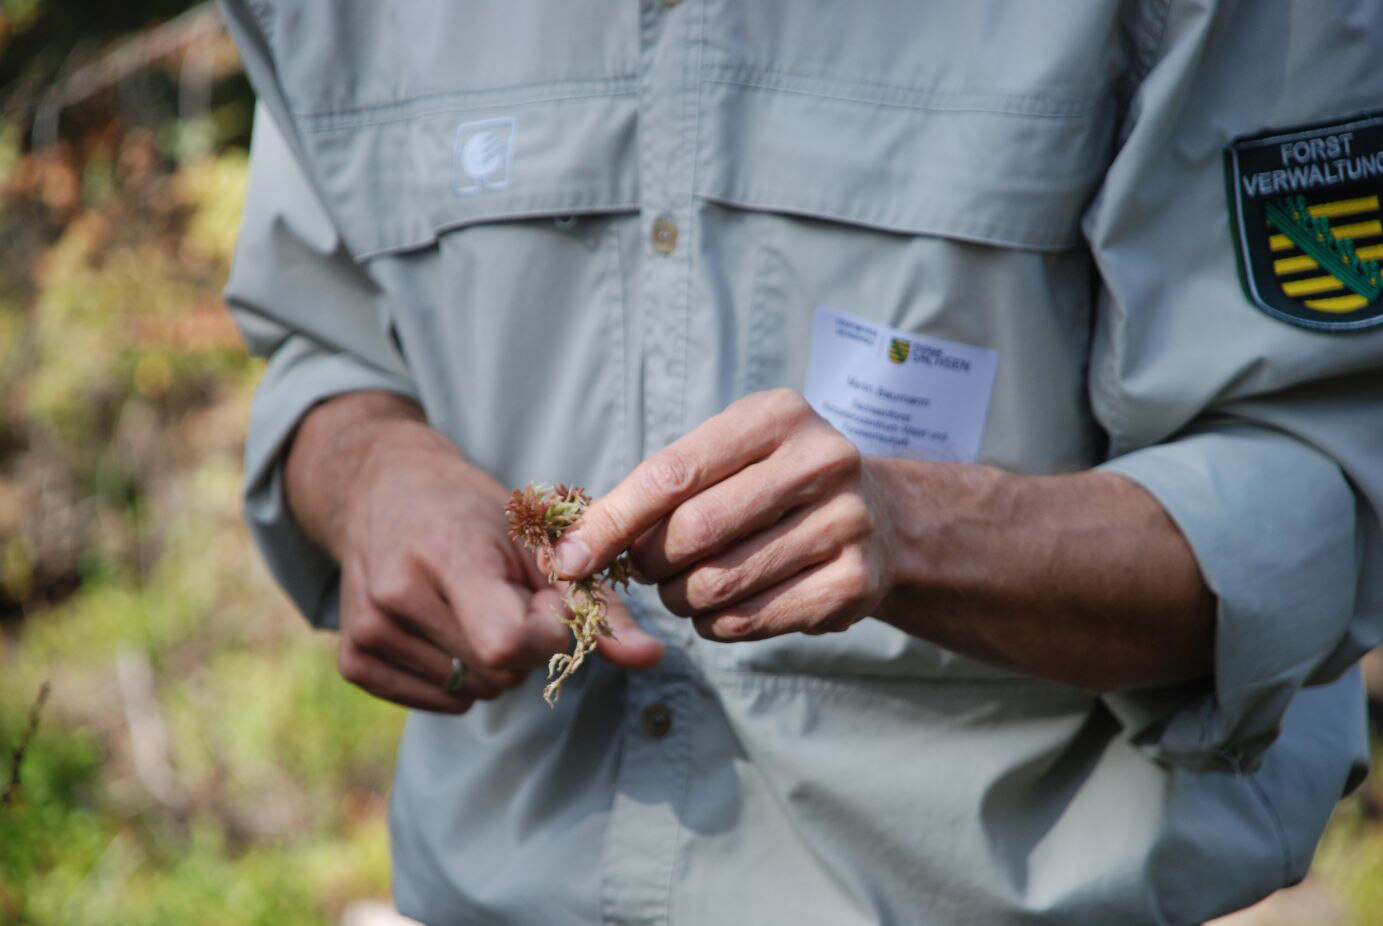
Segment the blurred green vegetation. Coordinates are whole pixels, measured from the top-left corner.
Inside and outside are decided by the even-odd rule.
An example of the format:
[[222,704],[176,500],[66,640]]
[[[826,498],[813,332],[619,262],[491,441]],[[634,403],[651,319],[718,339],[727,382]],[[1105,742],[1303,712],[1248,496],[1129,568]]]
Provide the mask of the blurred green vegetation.
[[[1375,773],[1359,793],[1349,798],[1338,807],[1315,858],[1312,873],[1345,905],[1352,926],[1375,926],[1383,921],[1383,816],[1383,787]],[[1376,770],[1383,762],[1383,750],[1375,737],[1374,766]]]
[[[31,151],[30,129],[44,86],[192,6],[175,0],[120,5],[87,0],[0,0],[0,401],[0,789],[5,788],[37,694],[46,682],[51,692],[22,760],[20,786],[0,812],[0,924],[284,924],[333,922],[351,900],[388,896],[385,796],[403,713],[344,684],[336,673],[333,639],[307,631],[260,566],[240,521],[237,481],[249,398],[262,365],[246,356],[218,298],[231,258],[245,181],[250,102],[223,34],[203,54],[219,68],[204,111],[176,118],[178,57],[159,58],[63,108],[52,144]],[[1341,805],[1312,874],[1342,900],[1359,926],[1383,921],[1383,789],[1376,775]]]
[[231,259],[245,183],[250,106],[224,35],[197,37],[208,60],[220,62],[206,112],[175,120],[182,47],[64,107],[53,143],[31,150],[32,74],[57,75],[73,55],[99,64],[103,48],[122,48],[190,3],[111,4],[0,0],[0,387],[0,791],[7,787],[37,693],[46,682],[51,690],[20,767],[20,784],[0,811],[0,924],[281,924],[333,922],[350,901],[389,894],[385,796],[403,713],[344,684],[335,671],[334,640],[308,631],[260,567],[240,520],[238,482],[249,398],[263,365],[246,355],[219,297]]

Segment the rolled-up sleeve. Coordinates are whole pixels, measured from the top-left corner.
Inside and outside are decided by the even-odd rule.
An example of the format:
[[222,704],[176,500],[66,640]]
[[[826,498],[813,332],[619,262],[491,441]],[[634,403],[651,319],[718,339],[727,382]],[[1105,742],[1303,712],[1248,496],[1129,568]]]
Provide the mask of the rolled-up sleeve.
[[1204,579],[1217,600],[1213,690],[1178,693],[1124,693],[1109,697],[1116,714],[1162,759],[1194,767],[1250,765],[1276,738],[1286,709],[1300,686],[1334,675],[1362,650],[1350,649],[1342,665],[1336,652],[1346,640],[1356,613],[1359,563],[1356,498],[1335,462],[1309,446],[1270,430],[1234,427],[1192,434],[1169,444],[1130,453],[1106,465],[1139,483],[1165,506],[1197,556]]
[[1272,2],[1238,16],[1231,7],[1173,2],[1146,76],[1132,96],[1123,140],[1084,227],[1102,281],[1090,372],[1091,406],[1110,436],[1111,455],[1104,467],[1134,480],[1160,501],[1184,535],[1217,602],[1214,673],[1210,683],[1108,695],[1106,702],[1134,739],[1161,761],[1193,767],[1252,768],[1276,738],[1292,700],[1304,686],[1332,682],[1383,635],[1383,328],[1336,332],[1313,330],[1273,317],[1251,302],[1240,283],[1234,249],[1223,151],[1240,135],[1348,120],[1383,100],[1383,77],[1374,64],[1383,54],[1383,20],[1377,12],[1300,17],[1294,4]]
[[416,388],[391,336],[377,286],[350,256],[273,118],[262,106],[256,114],[249,183],[239,242],[225,298],[252,352],[268,358],[267,370],[253,401],[245,459],[246,522],[272,573],[304,615],[316,626],[336,627],[337,566],[295,523],[284,495],[282,459],[299,422],[314,405],[333,396],[358,390],[385,390],[416,399]]

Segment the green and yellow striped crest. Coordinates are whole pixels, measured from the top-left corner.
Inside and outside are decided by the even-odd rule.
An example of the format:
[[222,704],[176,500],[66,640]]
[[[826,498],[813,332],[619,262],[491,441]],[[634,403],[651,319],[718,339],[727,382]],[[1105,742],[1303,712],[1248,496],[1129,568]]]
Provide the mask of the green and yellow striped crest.
[[1275,318],[1318,330],[1358,330],[1383,324],[1383,221],[1383,117],[1375,115],[1345,122],[1236,140],[1226,151],[1226,167],[1241,280],[1248,298]]
[[908,358],[911,345],[909,341],[899,338],[892,338],[889,343],[888,354],[889,360],[895,364],[903,364]]

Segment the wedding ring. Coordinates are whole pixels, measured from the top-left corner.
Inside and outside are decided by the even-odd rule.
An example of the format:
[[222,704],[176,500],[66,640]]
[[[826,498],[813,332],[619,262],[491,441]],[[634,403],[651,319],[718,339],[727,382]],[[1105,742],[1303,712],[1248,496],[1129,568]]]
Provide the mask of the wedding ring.
[[451,671],[443,687],[446,692],[456,694],[461,688],[469,674],[470,670],[459,658],[453,656]]

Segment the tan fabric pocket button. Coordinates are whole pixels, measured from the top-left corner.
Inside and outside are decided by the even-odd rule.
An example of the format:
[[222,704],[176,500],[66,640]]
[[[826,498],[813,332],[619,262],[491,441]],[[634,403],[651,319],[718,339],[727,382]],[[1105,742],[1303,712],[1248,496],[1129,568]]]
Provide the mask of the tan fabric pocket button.
[[672,253],[676,246],[678,235],[678,227],[669,214],[664,213],[655,220],[651,235],[653,247],[660,253],[666,255]]

